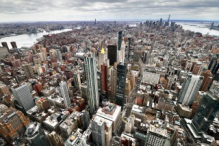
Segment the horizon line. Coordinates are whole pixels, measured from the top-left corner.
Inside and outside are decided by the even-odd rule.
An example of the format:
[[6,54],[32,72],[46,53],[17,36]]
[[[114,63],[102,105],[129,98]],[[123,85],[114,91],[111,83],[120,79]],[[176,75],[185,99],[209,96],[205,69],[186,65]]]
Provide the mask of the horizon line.
[[[93,20],[59,20],[61,21],[55,20],[50,20],[46,21],[48,20],[31,21],[22,21],[24,20],[20,21],[3,21],[1,22],[0,20],[0,23],[30,23],[45,22],[90,22],[95,21],[95,19]],[[101,20],[96,19],[97,23],[99,20],[99,22],[103,21],[102,22],[106,21],[104,22],[111,21],[117,21],[121,22],[130,21],[141,21],[154,20],[152,21],[157,20],[157,21],[161,19],[107,19],[109,20],[99,19]],[[208,20],[194,19],[196,20],[190,19],[173,19],[169,21],[186,21],[201,22],[201,21],[206,22],[219,22],[219,20]],[[163,21],[167,20],[168,19],[163,19]]]

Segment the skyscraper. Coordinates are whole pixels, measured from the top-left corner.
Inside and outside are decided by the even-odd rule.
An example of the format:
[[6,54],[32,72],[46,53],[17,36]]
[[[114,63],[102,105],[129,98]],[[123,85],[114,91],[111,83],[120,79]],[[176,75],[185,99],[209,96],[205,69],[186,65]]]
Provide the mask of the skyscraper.
[[33,100],[32,95],[28,86],[27,83],[25,83],[20,86],[16,88],[12,88],[12,91],[14,95],[15,99],[18,103],[19,105],[23,107],[25,111],[27,111],[33,107],[34,107],[35,104]]
[[1,43],[3,47],[7,48],[7,49],[9,53],[9,48],[7,42],[3,42]]
[[109,146],[110,141],[112,136],[112,121],[110,121],[99,116],[95,116],[92,121],[91,125],[92,133],[92,140],[95,145],[105,146]]
[[219,54],[217,58],[216,57],[211,59],[210,63],[209,64],[208,69],[211,70],[211,71],[213,75],[216,74],[219,69],[219,63],[218,58],[219,60]]
[[73,76],[74,80],[74,82],[77,88],[81,90],[81,80],[79,72],[76,71]]
[[128,62],[130,58],[130,54],[131,44],[131,38],[128,38],[128,45],[126,49],[126,62]]
[[115,45],[109,45],[107,46],[108,50],[108,58],[111,66],[114,65],[115,62],[117,62],[117,46]]
[[26,63],[27,64],[23,64],[22,67],[25,73],[27,78],[35,78],[35,76],[32,68],[30,64]]
[[110,98],[111,102],[115,103],[116,92],[117,86],[117,69],[113,67],[111,71],[111,76],[110,80],[111,84],[111,100]]
[[201,74],[204,78],[203,81],[202,85],[201,86],[200,91],[205,91],[205,93],[208,89],[208,86],[209,88],[211,81],[212,83],[213,76],[210,70],[207,70]]
[[88,102],[90,113],[92,114],[98,109],[99,105],[99,96],[98,92],[97,75],[97,70],[96,59],[94,54],[90,53],[91,54],[86,54],[85,57],[84,65],[86,74],[87,87],[88,95]]
[[28,127],[25,133],[26,138],[28,141],[30,145],[31,146],[50,146],[48,139],[47,139],[45,134],[43,128],[42,128],[40,123],[34,122],[35,123],[31,123]]
[[163,20],[162,22],[162,18],[160,18],[159,25],[160,26],[162,26]]
[[14,42],[11,42],[11,45],[13,49],[16,49],[17,47],[16,42],[12,41]]
[[50,142],[52,146],[63,146],[64,144],[62,137],[54,131],[50,133],[49,132],[48,137]]
[[69,96],[68,88],[67,87],[66,82],[62,81],[61,80],[60,86],[61,94],[64,99],[65,108],[66,108],[70,107],[71,103]]
[[122,31],[120,31],[118,32],[118,36],[117,51],[117,55],[118,53],[117,58],[117,62],[124,62],[125,58],[125,43],[122,38]]
[[108,94],[108,86],[107,88],[108,83],[107,80],[108,82],[107,73],[107,66],[104,64],[102,64],[101,67],[102,82],[102,89],[105,93],[106,91],[106,99],[108,96],[107,97]]
[[146,141],[145,146],[163,146],[165,145],[165,141],[166,141],[168,137],[167,132],[167,130],[165,129],[160,128],[160,127],[158,128],[153,125],[150,125],[150,127],[148,135]]
[[212,29],[214,29],[214,22],[212,22],[210,27],[210,31]]
[[194,99],[200,88],[203,80],[203,78],[204,77],[200,76],[189,74],[186,79],[185,79],[179,94],[178,98],[178,102],[184,105],[191,105],[193,103]]
[[107,66],[108,63],[107,54],[104,49],[105,48],[102,48],[100,53],[99,54],[99,60],[98,65],[100,69],[101,67],[102,64],[106,64]]
[[203,97],[200,102],[199,108],[198,108],[197,112],[192,120],[192,126],[198,133],[201,132],[206,132],[216,116],[216,115],[219,110],[219,97],[214,96],[208,93],[206,93]]
[[28,125],[30,121],[29,118],[25,117],[23,113],[18,110],[11,108],[6,108],[8,107],[0,103],[0,131],[1,135],[8,143],[12,143],[13,141],[24,133],[27,125]]
[[116,100],[116,104],[121,106],[123,108],[125,101],[125,91],[126,79],[127,67],[126,63],[122,63],[120,62],[117,66],[117,85]]
[[122,31],[119,31],[118,34],[118,39],[117,50],[120,51],[121,50],[122,38]]

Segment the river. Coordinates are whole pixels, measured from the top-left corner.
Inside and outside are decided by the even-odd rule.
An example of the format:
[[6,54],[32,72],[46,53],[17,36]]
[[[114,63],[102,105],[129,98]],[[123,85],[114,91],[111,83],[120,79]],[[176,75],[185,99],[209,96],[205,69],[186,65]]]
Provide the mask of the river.
[[8,47],[11,48],[13,47],[11,45],[10,42],[15,41],[17,45],[18,48],[25,47],[30,47],[35,43],[36,43],[39,38],[43,37],[43,35],[50,34],[55,34],[68,31],[70,31],[73,29],[65,29],[61,30],[58,30],[47,32],[46,31],[40,32],[36,34],[26,34],[11,36],[3,38],[0,39],[0,45],[1,47],[1,42],[6,42],[8,43]]
[[[0,39],[0,44],[1,46],[1,42],[7,42],[10,49],[11,47],[10,42],[15,41],[17,43],[17,47],[19,48],[24,47],[29,47],[36,43],[38,38],[44,37],[42,36],[50,33],[51,34],[55,34],[72,30],[73,29],[65,29],[61,30],[58,30],[49,32],[49,33],[45,31],[44,32],[40,32],[36,34],[27,34],[12,36],[7,37]],[[204,35],[208,34],[210,35],[219,36],[219,31],[217,30],[211,30],[208,28],[207,28],[206,24],[195,23],[187,22],[178,22],[176,23],[180,25],[186,30],[190,30],[195,32],[199,32],[203,34]]]
[[219,31],[217,30],[211,30],[205,25],[209,25],[210,28],[210,24],[202,23],[195,23],[187,22],[189,23],[185,22],[178,22],[175,24],[177,24],[181,25],[184,30],[188,30],[196,32],[199,32],[203,34],[204,35],[208,34],[211,35],[215,36],[219,36]]

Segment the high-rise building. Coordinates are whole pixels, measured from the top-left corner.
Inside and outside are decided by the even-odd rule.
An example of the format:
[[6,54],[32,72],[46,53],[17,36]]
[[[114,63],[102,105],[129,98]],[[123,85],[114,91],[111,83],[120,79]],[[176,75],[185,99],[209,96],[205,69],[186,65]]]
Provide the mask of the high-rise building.
[[123,108],[124,105],[126,101],[125,96],[125,89],[126,81],[127,67],[126,63],[122,63],[120,62],[117,66],[117,84],[116,99],[116,104],[121,106]]
[[92,115],[98,108],[99,106],[99,96],[98,91],[97,74],[97,70],[96,59],[94,54],[88,54],[86,55],[85,56],[85,60],[84,64],[86,75],[87,86],[88,96],[88,100],[89,110]]
[[8,107],[2,104],[0,104],[0,132],[2,137],[9,143],[11,143],[17,138],[24,134],[26,127],[29,123],[30,122],[29,118],[25,117],[23,113],[18,110],[12,108],[8,108]]
[[203,77],[202,76],[192,75],[190,73],[184,81],[178,97],[178,102],[184,105],[191,105],[193,103],[194,99],[200,88],[203,80]]
[[80,118],[80,119],[82,123],[82,130],[86,130],[90,123],[90,116],[88,111],[87,110],[83,110],[82,113],[81,117]]
[[211,81],[212,83],[213,76],[210,70],[207,70],[200,75],[204,77],[200,90],[201,91],[205,91],[205,93],[208,89],[208,86],[209,88]]
[[210,27],[210,31],[212,29],[214,29],[214,22],[212,22]]
[[19,105],[23,107],[25,111],[27,111],[33,107],[35,106],[35,104],[33,100],[32,95],[30,91],[30,89],[28,85],[28,84],[25,83],[20,86],[16,88],[12,88],[12,91],[14,95],[15,99]]
[[44,52],[39,52],[41,53],[37,53],[37,55],[40,59],[42,62],[46,60],[46,56],[45,56]]
[[81,82],[81,80],[79,72],[75,71],[77,72],[74,72],[73,79],[74,77],[74,82],[77,88],[81,90],[81,85],[82,87]]
[[219,81],[213,81],[211,86],[209,90],[212,94],[218,97],[219,97]]
[[7,42],[3,42],[1,43],[3,47],[7,48],[7,49],[9,53],[9,48]]
[[133,89],[135,85],[135,76],[133,72],[129,71],[127,74],[127,77],[130,81],[131,89]]
[[59,126],[59,128],[61,132],[62,137],[66,138],[66,139],[71,135],[72,131],[78,128],[79,124],[79,119],[80,121],[79,115],[80,117],[80,113],[76,111],[75,111],[69,115]]
[[111,102],[115,103],[116,92],[117,88],[117,69],[113,67],[113,69],[111,71],[111,76],[110,80],[111,84],[111,100],[110,98]]
[[115,104],[108,102],[107,102],[105,106],[102,108],[100,108],[97,110],[97,114],[96,115],[103,118],[108,120],[111,121],[112,121],[112,129],[114,132],[117,131],[119,126],[120,126],[121,122],[121,107]]
[[16,42],[12,41],[14,42],[11,42],[11,45],[13,49],[16,49],[17,47]]
[[122,31],[119,31],[118,33],[118,37],[117,50],[120,51],[121,50],[122,38]]
[[196,75],[200,75],[201,74],[203,70],[203,66],[202,62],[194,62],[193,65],[192,69],[192,73]]
[[128,38],[128,45],[126,49],[126,62],[128,62],[130,58],[130,54],[131,44],[131,38]]
[[168,137],[167,129],[158,128],[153,125],[150,125],[149,131],[146,141],[145,146],[164,146],[166,141]]
[[108,81],[107,70],[107,66],[104,64],[102,64],[101,67],[101,71],[102,79],[101,77],[102,81],[102,92],[103,90],[106,94],[106,98],[108,99]]
[[27,78],[35,78],[35,76],[32,68],[30,64],[26,63],[27,64],[23,64],[22,67],[24,71]]
[[64,144],[62,137],[54,131],[48,134],[48,138],[50,142],[51,145],[54,146],[63,146]]
[[65,108],[69,108],[71,104],[71,102],[69,96],[68,88],[66,82],[62,81],[60,84],[60,86],[61,94],[64,99]]
[[192,126],[198,133],[202,132],[206,132],[216,116],[216,115],[219,110],[219,97],[214,96],[208,93],[206,93],[203,97],[200,102],[199,107],[193,119],[192,120]]
[[216,57],[212,58],[209,64],[208,69],[211,70],[211,71],[213,75],[216,74],[219,69],[219,60],[218,62],[219,54],[217,58]]
[[120,140],[121,141],[119,145],[126,146],[136,146],[137,142],[137,141],[133,136],[133,135],[126,133],[122,133]]
[[30,145],[31,146],[50,146],[49,142],[44,132],[43,128],[42,128],[40,123],[34,122],[30,124],[27,128],[26,133],[25,131],[25,136],[28,141]]
[[131,84],[129,79],[126,79],[125,91],[125,95],[128,96],[130,95],[131,91]]
[[72,132],[71,137],[70,135],[66,141],[65,141],[64,145],[67,146],[87,146],[84,142],[83,144],[82,135],[83,137],[81,129],[77,129],[77,131]]
[[101,68],[101,65],[104,64],[108,65],[107,53],[105,52],[104,48],[102,48],[99,54],[99,56],[98,67]]
[[95,116],[92,121],[91,125],[92,133],[92,141],[95,145],[108,146],[110,145],[110,141],[112,137],[112,121],[110,121],[101,117],[97,116]]
[[109,63],[111,66],[114,65],[115,62],[117,62],[117,46],[115,45],[109,45],[107,46],[108,50],[108,58],[110,63]]
[[4,97],[2,96],[6,95],[10,95],[11,94],[9,90],[8,86],[1,82],[0,83],[0,96]]
[[161,17],[160,19],[159,24],[159,26],[162,26],[163,22]]
[[86,103],[88,103],[88,92],[87,83],[86,82],[82,84],[81,88],[82,98],[84,98]]
[[44,98],[40,98],[39,100],[36,100],[36,104],[39,108],[40,109],[46,112],[47,112],[50,107],[50,105],[48,99]]

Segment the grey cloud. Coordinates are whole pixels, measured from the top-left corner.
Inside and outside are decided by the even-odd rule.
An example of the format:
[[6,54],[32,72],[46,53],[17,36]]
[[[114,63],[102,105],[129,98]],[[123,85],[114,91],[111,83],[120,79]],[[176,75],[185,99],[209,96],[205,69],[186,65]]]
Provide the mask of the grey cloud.
[[[87,14],[98,12],[103,12],[112,15],[118,15],[115,17],[124,17],[120,15],[127,13],[130,15],[142,15],[146,13],[156,14],[156,12],[163,13],[168,13],[172,11],[172,13],[181,12],[179,13],[185,12],[187,15],[190,11],[200,13],[203,11],[212,12],[212,8],[218,12],[219,12],[219,0],[155,0],[98,0],[49,0],[42,1],[38,0],[8,0],[6,1],[0,0],[1,5],[0,6],[0,14],[18,14],[16,15],[23,14],[34,14],[46,12],[50,11],[54,11],[58,12],[62,10],[74,10],[78,12],[89,13]],[[219,19],[216,13],[214,17]],[[192,12],[191,15],[195,15]],[[95,6],[98,5],[98,7]]]

